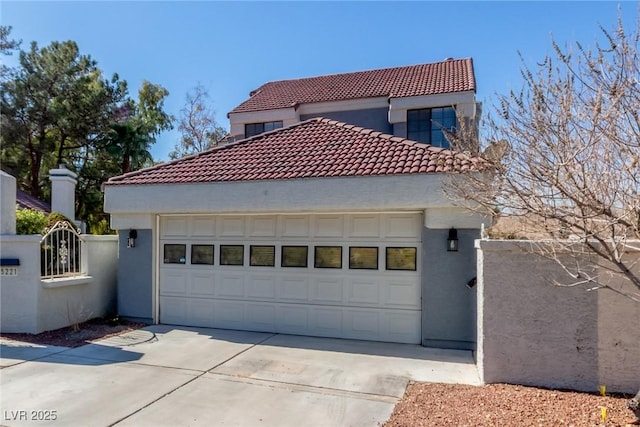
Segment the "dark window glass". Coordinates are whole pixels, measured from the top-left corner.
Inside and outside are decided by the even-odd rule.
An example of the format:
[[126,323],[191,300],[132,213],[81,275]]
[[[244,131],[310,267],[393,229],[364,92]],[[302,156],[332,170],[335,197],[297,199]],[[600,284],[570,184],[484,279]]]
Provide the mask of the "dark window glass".
[[271,267],[275,266],[275,246],[250,245],[250,266],[266,266]]
[[186,244],[164,244],[164,264],[186,264]]
[[407,110],[407,138],[439,147],[449,148],[449,144],[442,130],[442,128],[452,131],[456,130],[456,118],[454,108],[450,107],[412,110]]
[[251,124],[246,124],[245,127],[245,137],[250,137],[264,132],[264,124],[262,123],[255,123]]
[[281,263],[281,267],[307,267],[308,259],[308,246],[282,246]]
[[349,247],[349,269],[378,269],[378,247]]
[[245,124],[245,136],[246,138],[277,129],[283,127],[283,121],[273,121],[271,122]]
[[276,121],[272,122],[268,122],[264,123],[264,130],[265,132],[274,130],[282,127],[283,126],[283,122],[281,121]]
[[386,247],[386,270],[401,270],[416,271],[416,265],[417,249],[414,247]]
[[195,244],[191,246],[191,264],[197,264],[214,265],[214,245],[205,245]]
[[338,246],[315,246],[314,267],[317,268],[334,268],[338,269],[342,268],[342,247]]
[[240,266],[244,265],[244,246],[240,245],[220,245],[220,265],[235,265]]

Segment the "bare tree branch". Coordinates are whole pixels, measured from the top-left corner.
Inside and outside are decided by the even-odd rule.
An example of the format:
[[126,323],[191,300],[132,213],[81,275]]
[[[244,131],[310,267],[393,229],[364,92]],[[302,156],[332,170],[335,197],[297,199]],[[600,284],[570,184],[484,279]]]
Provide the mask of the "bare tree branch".
[[[487,168],[479,173],[450,177],[445,192],[454,200],[474,203],[477,209],[492,212],[495,216],[516,218],[523,231],[509,237],[533,237],[546,239],[532,243],[530,251],[556,261],[566,273],[567,279],[563,286],[587,286],[591,289],[608,289],[640,301],[640,266],[638,261],[640,244],[640,65],[638,23],[633,33],[626,33],[620,18],[615,29],[610,32],[601,27],[602,40],[591,49],[579,43],[564,48],[552,40],[553,53],[532,69],[522,60],[523,89],[498,96],[494,113],[486,121],[487,139],[480,144],[477,131],[460,126],[455,135],[448,135],[453,148],[467,152],[474,146],[487,162]],[[621,280],[627,287],[613,286]]]
[[185,98],[185,106],[181,109],[178,129],[181,134],[181,142],[174,147],[174,151],[169,154],[170,158],[175,159],[207,150],[216,146],[225,137],[227,133],[225,129],[219,126],[215,118],[215,112],[211,105],[211,101],[208,93],[206,89],[203,85],[199,84],[188,92]]

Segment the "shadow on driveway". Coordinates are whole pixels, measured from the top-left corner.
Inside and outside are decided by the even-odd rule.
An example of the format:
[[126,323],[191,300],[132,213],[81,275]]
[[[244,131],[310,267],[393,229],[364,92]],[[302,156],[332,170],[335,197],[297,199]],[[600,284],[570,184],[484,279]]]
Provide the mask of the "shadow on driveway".
[[[254,332],[270,336],[261,344],[272,346],[346,353],[402,358],[409,359],[475,364],[473,352],[468,350],[455,350],[424,347],[418,344],[408,344],[381,342],[347,339],[305,336],[274,333]],[[243,334],[249,331],[203,328],[174,325],[153,325],[145,328],[157,334],[164,334],[174,331],[190,331],[211,339],[220,340],[243,344],[251,344]]]

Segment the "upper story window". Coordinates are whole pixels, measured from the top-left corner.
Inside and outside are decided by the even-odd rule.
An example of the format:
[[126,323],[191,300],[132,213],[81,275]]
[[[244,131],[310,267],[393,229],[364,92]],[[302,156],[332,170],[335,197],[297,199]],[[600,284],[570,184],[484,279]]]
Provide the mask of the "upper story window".
[[246,138],[283,127],[283,121],[271,121],[273,122],[253,123],[249,124],[245,124],[245,138]]
[[407,138],[413,140],[433,145],[439,147],[449,148],[449,143],[442,131],[442,127],[455,132],[456,126],[456,118],[455,109],[451,107],[443,107],[441,108],[434,108],[410,110],[407,111]]

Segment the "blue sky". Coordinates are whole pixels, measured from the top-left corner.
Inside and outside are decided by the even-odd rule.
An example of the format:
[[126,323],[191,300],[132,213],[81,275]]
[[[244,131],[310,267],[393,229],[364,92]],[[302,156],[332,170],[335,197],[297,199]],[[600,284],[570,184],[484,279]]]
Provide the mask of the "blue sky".
[[[171,92],[164,108],[177,116],[188,91],[200,82],[209,90],[220,124],[228,129],[227,112],[247,98],[250,91],[269,81],[441,61],[447,57],[474,59],[478,90],[477,99],[490,109],[496,93],[504,93],[521,87],[519,50],[528,65],[534,65],[551,52],[551,36],[562,45],[578,41],[588,46],[601,37],[597,24],[609,29],[615,26],[620,8],[625,26],[630,30],[636,27],[639,6],[637,2],[382,2],[155,2],[53,2],[5,1],[0,2],[0,23],[13,26],[13,37],[23,40],[23,50],[34,40],[43,47],[53,41],[75,40],[84,54],[90,54],[108,76],[115,72],[129,82],[130,92],[134,95],[144,79],[162,85]],[[165,160],[180,136],[175,129],[160,136],[151,151],[157,160]]]

